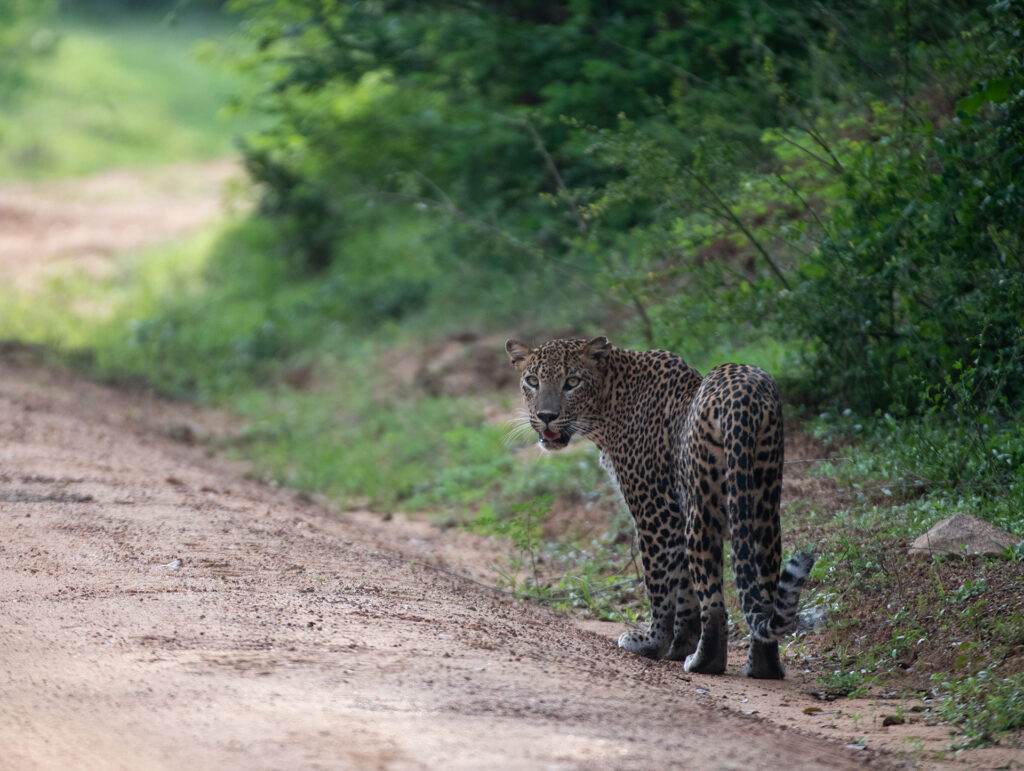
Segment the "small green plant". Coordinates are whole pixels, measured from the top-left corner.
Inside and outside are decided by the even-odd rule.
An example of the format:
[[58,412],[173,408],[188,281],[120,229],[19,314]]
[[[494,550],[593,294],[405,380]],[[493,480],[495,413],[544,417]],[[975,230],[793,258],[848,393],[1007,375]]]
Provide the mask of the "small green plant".
[[534,585],[540,585],[540,578],[538,561],[544,520],[550,513],[553,496],[549,494],[536,497],[528,501],[511,505],[512,516],[507,520],[503,529],[505,535],[511,539],[521,561],[526,562],[529,566]]
[[875,682],[876,678],[868,673],[866,669],[851,669],[849,670],[836,670],[831,673],[826,673],[820,676],[819,680],[827,693],[833,696],[843,696],[853,698],[866,696]]
[[942,718],[961,727],[963,731],[962,740],[956,744],[960,747],[981,746],[996,741],[1007,733],[1024,726],[1024,673],[1001,678],[992,674],[990,670],[984,669],[972,676],[958,680],[947,679],[945,675],[936,675],[934,679],[942,700],[939,711]]
[[964,602],[985,592],[988,587],[985,578],[975,580],[967,580],[954,592],[950,596],[951,601],[956,602]]
[[1016,562],[1024,561],[1024,541],[1023,541],[1012,546],[1008,547],[1004,553],[1006,558]]
[[[529,593],[546,595],[547,591],[541,591],[543,584],[540,573],[540,553],[544,519],[550,514],[553,495],[540,496],[511,506],[511,515],[503,519],[498,518],[493,507],[487,503],[480,507],[473,524],[473,529],[480,533],[497,535],[510,539],[514,551],[506,559],[506,564],[500,571],[502,582],[513,593]],[[520,583],[520,574],[526,567],[530,573],[524,583]]]
[[1005,618],[996,618],[992,625],[991,632],[993,639],[998,641],[1003,644],[1007,645],[1024,647],[1024,614],[1017,612]]
[[490,504],[481,505],[471,526],[478,532],[510,538],[512,550],[499,566],[500,585],[517,595],[561,609],[578,610],[596,618],[628,623],[636,622],[646,612],[646,598],[641,591],[629,548],[621,542],[619,524],[613,523],[608,531],[595,537],[589,544],[572,539],[559,541],[543,540],[543,521],[550,513],[553,495],[547,494],[511,506],[511,515],[501,519]]
[[903,755],[904,753],[909,755],[915,757],[924,751],[925,745],[924,740],[918,737],[907,737],[902,740],[902,745],[903,749],[900,754]]

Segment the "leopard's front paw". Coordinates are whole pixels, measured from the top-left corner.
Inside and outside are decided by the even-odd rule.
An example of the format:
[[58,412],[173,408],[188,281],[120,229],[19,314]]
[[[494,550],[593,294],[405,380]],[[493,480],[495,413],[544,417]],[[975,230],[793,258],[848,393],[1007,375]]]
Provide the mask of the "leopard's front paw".
[[650,630],[640,629],[634,629],[621,634],[618,640],[618,646],[626,650],[654,659],[661,658],[664,645],[663,635],[653,634]]
[[684,664],[684,670],[691,673],[720,674],[725,671],[727,660],[727,647],[728,639],[725,613],[719,612],[702,626],[701,636],[695,652],[685,657]]
[[696,651],[700,635],[699,628],[695,634],[686,633],[682,634],[677,634],[674,638],[672,644],[662,658],[675,661],[684,661],[688,656]]

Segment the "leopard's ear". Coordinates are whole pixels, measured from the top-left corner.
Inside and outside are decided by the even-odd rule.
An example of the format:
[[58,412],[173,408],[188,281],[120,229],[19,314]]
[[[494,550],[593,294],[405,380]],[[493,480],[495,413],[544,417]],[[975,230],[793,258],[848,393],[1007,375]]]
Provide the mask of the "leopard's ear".
[[521,372],[525,369],[527,360],[533,351],[525,344],[516,340],[509,339],[505,344],[505,348],[510,358],[512,366]]
[[585,344],[583,351],[584,357],[594,361],[599,361],[609,353],[612,347],[606,336],[600,336],[594,338]]

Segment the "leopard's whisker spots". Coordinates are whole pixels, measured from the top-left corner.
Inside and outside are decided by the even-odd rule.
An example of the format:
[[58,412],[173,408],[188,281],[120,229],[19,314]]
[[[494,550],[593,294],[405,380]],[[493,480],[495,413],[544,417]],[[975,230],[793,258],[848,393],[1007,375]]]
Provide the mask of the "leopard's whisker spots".
[[578,434],[585,437],[591,433],[591,425],[587,422],[579,419],[575,419],[570,422],[569,426],[571,433]]

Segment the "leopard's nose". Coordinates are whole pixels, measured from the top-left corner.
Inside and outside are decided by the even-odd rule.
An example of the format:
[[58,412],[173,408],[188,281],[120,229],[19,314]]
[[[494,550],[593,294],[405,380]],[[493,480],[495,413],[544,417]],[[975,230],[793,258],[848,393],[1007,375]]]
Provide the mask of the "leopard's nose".
[[550,424],[553,421],[558,417],[558,413],[550,412],[538,412],[537,417],[546,425]]

